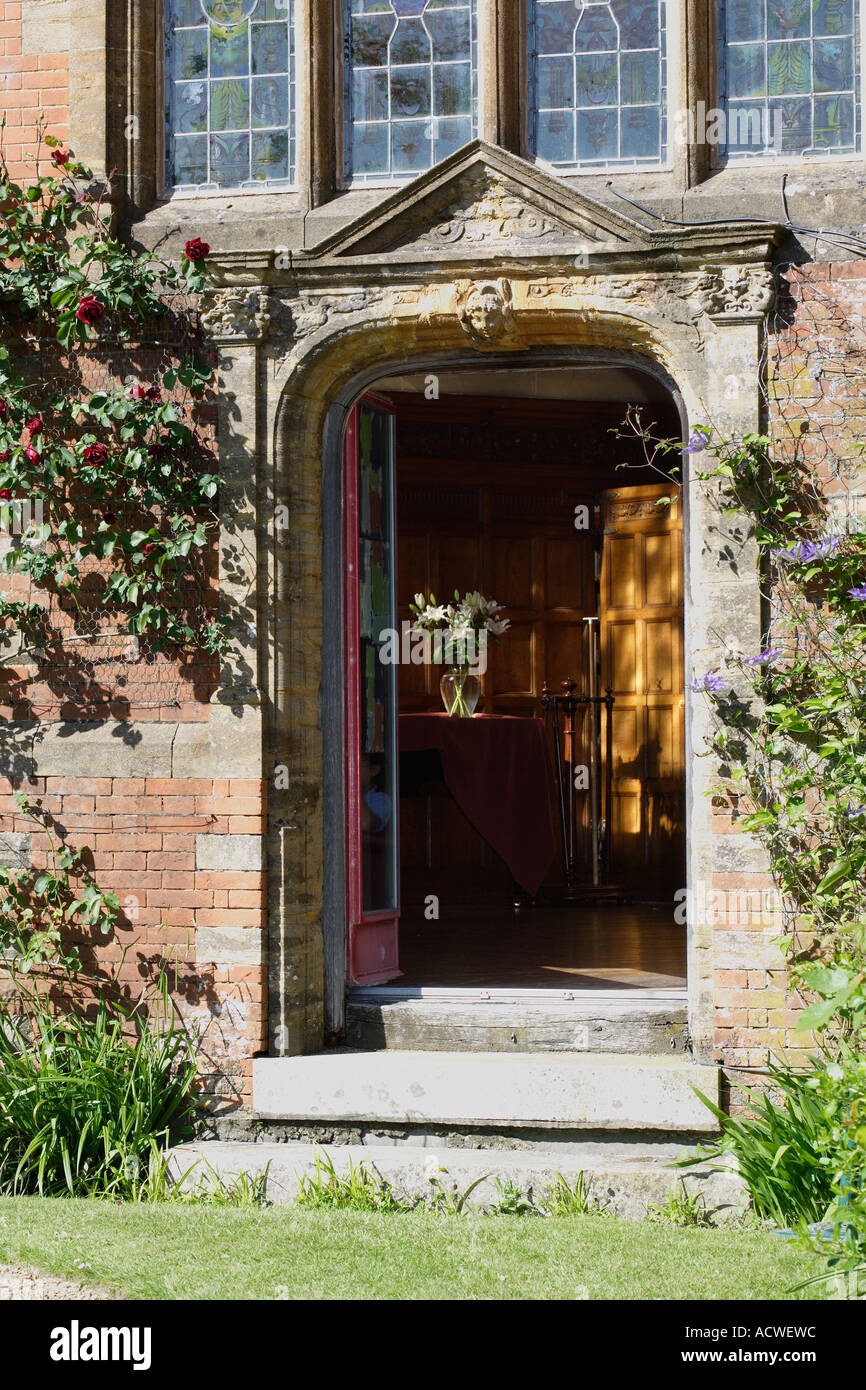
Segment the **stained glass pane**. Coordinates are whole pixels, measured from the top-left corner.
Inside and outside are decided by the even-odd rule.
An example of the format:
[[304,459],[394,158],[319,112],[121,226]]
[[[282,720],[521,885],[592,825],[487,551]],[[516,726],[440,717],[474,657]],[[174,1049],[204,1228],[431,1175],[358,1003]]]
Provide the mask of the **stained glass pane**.
[[246,129],[249,124],[249,82],[232,80],[212,82],[211,87],[211,130],[220,131]]
[[249,136],[245,134],[230,134],[223,136],[212,135],[210,139],[210,152],[211,168],[215,182],[228,185],[238,184],[248,177],[249,163]]
[[726,151],[729,157],[852,154],[862,147],[860,79],[860,0],[720,0],[720,70]]
[[345,93],[347,119],[346,172],[349,179],[362,182],[413,177],[473,138],[477,128],[477,48],[475,0],[343,0],[347,61]]
[[249,69],[249,34],[247,24],[231,28],[212,27],[210,43],[210,74],[212,78],[248,75]]
[[257,77],[252,80],[252,124],[254,128],[270,127],[280,128],[283,133],[287,133],[289,118],[289,84],[288,77]]
[[176,97],[175,119],[176,129],[181,132],[206,131],[208,127],[208,111],[207,84],[203,82],[177,83],[175,91]]
[[562,169],[657,166],[667,159],[665,0],[530,0],[530,48],[534,145],[537,156]]
[[192,137],[181,135],[175,139],[175,177],[179,183],[198,184],[207,181],[208,163],[208,136]]
[[362,401],[358,408],[358,514],[359,532],[358,569],[359,589],[360,755],[363,810],[361,819],[362,905],[365,912],[395,909],[398,903],[398,855],[396,810],[398,793],[397,706],[396,664],[382,660],[382,645],[388,632],[396,628],[396,578],[394,532],[394,438],[392,417]]
[[175,188],[258,186],[264,181],[289,186],[295,179],[295,86],[292,0],[167,0],[167,32],[168,38],[167,87],[169,163]]

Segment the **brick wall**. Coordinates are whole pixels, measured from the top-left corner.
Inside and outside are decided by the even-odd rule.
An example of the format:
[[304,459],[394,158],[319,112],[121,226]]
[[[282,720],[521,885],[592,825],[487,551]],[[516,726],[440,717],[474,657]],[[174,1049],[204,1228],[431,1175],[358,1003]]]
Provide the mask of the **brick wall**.
[[[202,1086],[220,1106],[250,1101],[252,1056],[266,1047],[265,989],[260,934],[264,919],[264,875],[260,857],[266,810],[263,783],[244,779],[121,777],[32,777],[0,776],[0,831],[30,834],[30,859],[36,869],[45,866],[47,845],[17,810],[13,792],[24,791],[54,817],[55,835],[74,848],[86,848],[87,863],[100,886],[117,894],[124,908],[121,923],[108,941],[85,931],[75,934],[85,968],[135,995],[161,962],[171,966],[175,1001],[186,1024],[202,1036]],[[50,627],[75,636],[74,659],[2,668],[0,672],[0,725],[11,726],[22,720],[124,720],[134,745],[135,727],[150,723],[206,723],[217,678],[216,662],[210,658],[180,662],[148,649],[147,641],[112,646],[104,640],[105,619],[96,582],[85,623],[51,598]],[[34,172],[38,127],[75,148],[75,133],[69,130],[69,53],[26,52],[22,4],[0,2],[0,112],[5,112],[4,151],[12,178],[24,182]],[[101,351],[97,341],[76,355],[74,373],[62,358],[55,364],[59,379],[68,373],[94,391],[119,381],[117,350]],[[171,346],[126,345],[127,374],[151,385],[170,366]],[[196,428],[206,450],[215,444],[216,407],[213,395],[196,406]],[[37,598],[23,579],[3,579],[4,591],[18,598]],[[228,865],[257,867],[211,867],[217,859]],[[207,598],[217,604],[216,588]]]
[[22,14],[26,3],[12,3],[0,1],[0,109],[7,115],[4,143],[10,174],[13,179],[26,179],[33,169],[28,156],[35,155],[37,148],[37,126],[41,121],[45,133],[67,142],[69,135],[69,53],[24,53]]
[[187,1026],[202,1036],[202,1088],[221,1105],[250,1101],[252,1056],[266,1048],[265,985],[260,934],[264,921],[264,875],[261,864],[261,839],[266,811],[266,789],[261,782],[235,779],[37,777],[0,779],[0,829],[30,835],[30,857],[36,869],[47,865],[47,844],[18,809],[13,794],[18,789],[39,800],[54,819],[56,835],[72,848],[87,848],[86,863],[101,887],[118,895],[123,907],[121,922],[108,941],[88,929],[69,934],[80,951],[85,970],[119,983],[133,998],[162,962],[170,969],[178,1011]]
[[[770,430],[780,447],[804,462],[823,485],[831,507],[829,526],[835,532],[866,525],[866,478],[862,458],[866,430],[866,261],[850,261],[783,267],[777,320],[768,342],[767,392]],[[787,987],[786,971],[770,961],[770,939],[783,931],[783,923],[762,910],[743,914],[740,903],[729,904],[750,886],[758,893],[772,888],[769,878],[746,874],[715,874],[712,887],[720,893],[715,956],[716,1058],[726,1066],[729,1082],[758,1080],[738,1070],[764,1067],[770,1053],[783,1053],[795,1064],[803,1064],[813,1040],[796,1028],[803,1001]],[[717,835],[739,835],[739,807],[721,801],[714,809],[713,828]]]

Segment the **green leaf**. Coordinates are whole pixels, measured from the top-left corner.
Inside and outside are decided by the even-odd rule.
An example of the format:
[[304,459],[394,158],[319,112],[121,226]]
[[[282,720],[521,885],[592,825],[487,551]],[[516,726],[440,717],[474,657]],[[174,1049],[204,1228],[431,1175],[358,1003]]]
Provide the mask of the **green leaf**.
[[852,875],[853,871],[853,866],[850,858],[845,857],[835,861],[828,872],[815,889],[816,894],[825,893],[842,880]]

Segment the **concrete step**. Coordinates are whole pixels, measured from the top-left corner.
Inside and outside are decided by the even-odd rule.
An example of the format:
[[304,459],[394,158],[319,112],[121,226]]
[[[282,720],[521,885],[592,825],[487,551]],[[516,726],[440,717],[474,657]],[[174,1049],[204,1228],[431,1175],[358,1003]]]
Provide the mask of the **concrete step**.
[[468,1197],[465,1205],[482,1210],[497,1199],[495,1179],[512,1185],[537,1202],[562,1176],[573,1189],[581,1174],[591,1198],[609,1214],[632,1219],[644,1219],[649,1203],[661,1204],[679,1185],[681,1176],[687,1192],[702,1198],[704,1207],[719,1222],[733,1217],[747,1208],[746,1187],[733,1166],[701,1165],[682,1173],[652,1151],[622,1156],[578,1157],[555,1152],[409,1147],[393,1145],[315,1145],[301,1142],[259,1143],[206,1141],[179,1146],[171,1153],[170,1172],[189,1189],[208,1183],[214,1173],[226,1180],[240,1173],[265,1177],[265,1194],[270,1201],[282,1205],[295,1199],[302,1175],[314,1176],[317,1155],[330,1161],[340,1175],[361,1164],[390,1184],[398,1198],[431,1201],[439,1189],[462,1194],[479,1178],[483,1179]]
[[361,1049],[479,1052],[583,1052],[657,1055],[684,1054],[687,1040],[687,1005],[683,992],[642,991],[602,992],[519,991],[419,990],[410,995],[397,989],[355,990],[346,1004],[346,1038],[350,1047]]
[[697,1065],[687,1057],[577,1053],[524,1053],[417,1051],[356,1052],[339,1050],[310,1056],[255,1059],[253,1066],[253,1107],[258,1118],[312,1124],[433,1126],[546,1131],[648,1131],[695,1135],[717,1132],[717,1121],[695,1094],[694,1086],[718,1104],[720,1079],[718,1067]]

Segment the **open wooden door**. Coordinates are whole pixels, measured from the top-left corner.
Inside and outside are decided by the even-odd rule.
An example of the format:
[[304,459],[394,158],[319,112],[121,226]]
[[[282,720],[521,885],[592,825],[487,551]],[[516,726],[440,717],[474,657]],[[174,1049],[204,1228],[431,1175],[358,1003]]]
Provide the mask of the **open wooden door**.
[[614,878],[652,888],[660,898],[684,883],[685,845],[683,593],[682,512],[680,490],[672,484],[620,487],[604,493],[604,541],[600,599],[602,686],[613,692],[612,851]]
[[397,666],[379,659],[386,632],[396,629],[394,463],[395,435],[393,413],[379,398],[365,397],[352,411],[346,431],[344,465],[346,588],[346,676],[348,973],[351,984],[380,984],[400,974],[398,962],[399,885],[399,807],[397,721]]

